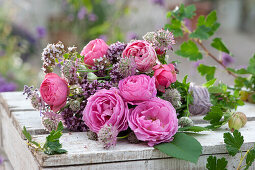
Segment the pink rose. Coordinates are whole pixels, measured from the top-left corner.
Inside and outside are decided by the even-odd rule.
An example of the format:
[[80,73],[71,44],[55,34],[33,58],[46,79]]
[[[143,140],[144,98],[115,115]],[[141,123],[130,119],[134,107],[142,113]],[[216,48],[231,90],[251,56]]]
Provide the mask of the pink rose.
[[80,55],[83,56],[84,56],[84,63],[91,66],[94,66],[94,59],[98,59],[104,56],[106,53],[108,49],[108,45],[103,41],[105,40],[100,39],[97,39],[90,41],[83,49]]
[[116,128],[117,128],[118,132],[125,130],[128,128],[127,120],[127,116],[129,112],[129,110],[127,104],[123,100],[119,93],[119,90],[115,88],[111,88],[110,90],[103,89],[97,92],[93,95],[88,98],[88,101],[86,106],[83,112],[83,119],[85,123],[89,128],[92,132],[98,133],[101,128],[105,125],[110,125]]
[[45,103],[47,103],[51,108],[54,112],[56,112],[62,108],[66,103],[67,95],[69,94],[69,90],[67,82],[63,79],[58,76],[57,74],[53,73],[48,73],[45,77],[40,87],[40,90],[41,96]]
[[122,57],[134,57],[137,67],[138,70],[142,72],[147,72],[151,70],[151,69],[156,63],[157,56],[155,51],[151,44],[146,41],[142,40],[137,40],[130,43],[129,43],[125,49],[122,54]]
[[165,92],[165,88],[169,87],[171,83],[177,82],[176,81],[176,75],[175,68],[173,64],[171,64],[165,65],[167,64],[161,65],[160,64],[153,67],[154,72],[154,76],[156,79],[156,86],[159,91],[164,92]]
[[157,92],[155,84],[155,78],[142,74],[140,75],[138,75],[130,76],[126,78],[119,81],[119,85],[118,85],[120,92],[121,96],[127,101],[132,103],[141,102],[148,100],[154,97],[156,97]]
[[173,138],[178,129],[178,120],[177,118],[176,111],[170,102],[169,102],[156,97],[152,99],[139,104],[131,112],[128,117],[128,122],[129,126],[134,132],[137,138],[142,141],[148,141],[148,145],[151,146],[164,142],[170,142]]

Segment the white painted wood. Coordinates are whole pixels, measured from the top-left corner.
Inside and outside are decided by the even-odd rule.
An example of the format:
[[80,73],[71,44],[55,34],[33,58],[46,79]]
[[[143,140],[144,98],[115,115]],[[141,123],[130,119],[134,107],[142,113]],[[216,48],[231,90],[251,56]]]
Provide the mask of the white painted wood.
[[[54,169],[60,170],[65,169],[114,169],[118,168],[125,169],[204,169],[208,155],[216,155],[221,156],[227,152],[223,141],[223,133],[227,131],[227,125],[216,131],[198,133],[200,134],[192,134],[203,145],[203,152],[197,165],[188,162],[175,159],[168,156],[151,147],[148,147],[145,143],[137,144],[130,144],[124,139],[118,141],[117,146],[108,150],[103,149],[101,145],[95,141],[88,140],[86,133],[79,132],[73,133],[64,133],[60,140],[63,144],[63,148],[67,150],[68,154],[56,155],[50,156],[40,152],[33,153],[27,146],[25,140],[22,139],[22,129],[24,125],[32,133],[35,140],[40,143],[45,142],[46,135],[43,127],[41,124],[40,112],[31,110],[31,105],[20,92],[15,92],[13,93],[8,93],[0,94],[0,111],[2,131],[2,142],[6,152],[14,169]],[[240,107],[237,111],[243,111],[247,116],[249,121],[248,121],[246,126],[240,130],[245,140],[242,150],[244,151],[254,145],[255,139],[254,130],[255,132],[255,121],[251,121],[255,116],[255,105],[250,104],[246,104],[246,106]],[[229,162],[233,161],[230,165],[234,165],[236,159],[228,156]],[[201,117],[196,120],[203,123]],[[203,126],[207,124],[199,124]],[[16,95],[18,97],[12,97]]]
[[25,140],[22,139],[20,135],[16,129],[12,124],[12,122],[9,116],[5,114],[2,114],[1,121],[2,119],[2,127],[3,131],[2,135],[3,147],[11,163],[11,164],[15,170],[35,170],[39,169],[39,166],[34,156],[33,155],[31,150],[29,150]]
[[[173,158],[165,159],[143,160],[138,161],[118,162],[100,164],[82,165],[75,166],[61,167],[57,167],[43,168],[43,170],[109,170],[114,170],[118,169],[125,170],[132,170],[130,169],[142,170],[191,170],[189,169],[196,170],[204,170],[206,165],[207,159],[210,155],[204,155],[199,158],[199,159],[197,164],[190,163],[186,161],[180,160]],[[234,157],[232,157],[227,154],[219,154],[215,155],[211,155],[213,156],[217,156],[215,157],[220,158],[224,157],[229,161],[227,169],[229,170],[236,169],[238,165],[240,157],[240,154],[238,154]],[[250,168],[250,170],[254,170],[255,168],[255,164],[253,164]]]

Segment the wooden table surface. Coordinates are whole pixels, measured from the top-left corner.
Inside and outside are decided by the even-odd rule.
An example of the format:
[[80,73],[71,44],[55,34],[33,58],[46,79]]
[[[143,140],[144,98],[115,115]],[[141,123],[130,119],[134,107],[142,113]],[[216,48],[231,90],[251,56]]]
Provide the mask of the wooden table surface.
[[[225,157],[229,160],[228,169],[235,169],[239,161],[240,154],[234,157],[228,156],[224,143],[223,137],[223,133],[229,130],[226,125],[216,131],[211,131],[192,134],[201,144],[204,148],[197,164],[190,163],[186,161],[176,159],[168,156],[151,147],[144,143],[138,144],[130,144],[126,139],[118,140],[116,147],[105,150],[97,141],[88,140],[87,136],[85,132],[68,132],[64,133],[60,140],[64,147],[68,152],[67,154],[55,155],[50,156],[40,152],[35,152],[28,147],[22,133],[23,126],[25,126],[37,142],[43,143],[48,133],[41,123],[41,117],[39,111],[35,111],[29,101],[25,99],[21,92],[8,92],[4,93],[0,93],[0,120],[1,124],[0,143],[4,149],[14,169],[29,170],[45,169],[50,170],[75,169],[100,169],[104,170],[109,169],[180,169],[204,169],[209,155],[214,155],[218,157]],[[246,105],[238,108],[238,111],[242,111],[247,115],[248,121],[244,128],[240,129],[240,131],[244,137],[244,144],[241,150],[245,151],[252,146],[254,146],[255,138],[255,105],[246,103]],[[207,122],[203,120],[203,116],[193,116],[192,118],[197,125],[205,126]],[[251,169],[255,169],[254,163]]]

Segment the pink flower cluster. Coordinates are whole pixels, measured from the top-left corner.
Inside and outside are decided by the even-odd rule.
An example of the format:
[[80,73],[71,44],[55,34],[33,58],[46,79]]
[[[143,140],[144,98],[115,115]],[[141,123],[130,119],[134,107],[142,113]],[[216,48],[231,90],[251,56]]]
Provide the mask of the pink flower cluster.
[[[83,113],[83,119],[90,130],[97,133],[106,125],[115,126],[119,132],[127,129],[128,125],[132,129],[139,140],[148,142],[148,146],[152,146],[162,142],[168,142],[172,140],[173,135],[177,132],[178,126],[178,121],[175,109],[171,104],[171,103],[156,97],[155,77],[151,78],[149,76],[141,74],[141,75],[131,76],[124,79],[119,82],[119,90],[115,88],[108,90],[100,90],[88,99],[88,103]],[[126,103],[131,103],[137,105],[134,109],[129,109]]]

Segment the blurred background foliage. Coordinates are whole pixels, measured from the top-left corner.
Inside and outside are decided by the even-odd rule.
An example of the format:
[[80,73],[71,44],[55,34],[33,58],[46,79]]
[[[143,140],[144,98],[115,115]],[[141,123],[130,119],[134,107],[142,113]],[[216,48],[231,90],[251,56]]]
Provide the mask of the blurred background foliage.
[[[255,30],[255,0],[155,0],[57,0],[53,1],[49,0],[0,0],[0,92],[5,91],[22,90],[24,84],[33,85],[38,87],[43,75],[40,70],[41,66],[41,53],[44,47],[49,43],[55,43],[60,40],[67,46],[71,46],[76,45],[80,51],[90,40],[97,38],[104,39],[109,45],[117,41],[127,42],[133,39],[141,38],[147,32],[162,28],[168,21],[166,17],[167,11],[174,9],[179,3],[191,4],[195,4],[198,10],[197,15],[193,20],[188,21],[191,28],[195,28],[194,24],[199,15],[207,15],[211,10],[216,9],[218,13],[220,22],[222,23],[222,29],[219,31],[226,43],[230,43],[230,50],[237,53],[234,60],[237,66],[245,64],[254,51],[255,45],[255,38],[254,34]],[[182,60],[180,66],[181,70],[180,80],[188,72],[195,82],[199,82],[198,76],[193,76],[193,65]],[[182,40],[177,38],[177,45],[173,48],[177,51],[178,45]],[[173,58],[177,56],[169,54]],[[239,47],[242,43],[242,48]],[[208,61],[201,61],[202,63]]]

